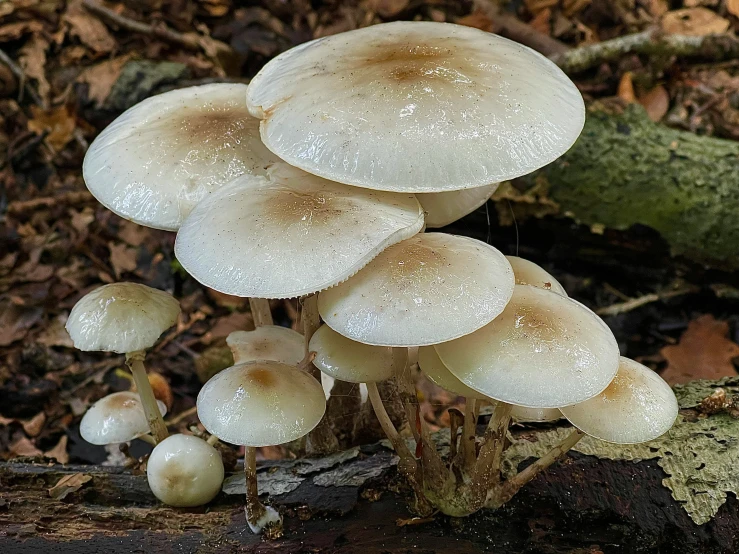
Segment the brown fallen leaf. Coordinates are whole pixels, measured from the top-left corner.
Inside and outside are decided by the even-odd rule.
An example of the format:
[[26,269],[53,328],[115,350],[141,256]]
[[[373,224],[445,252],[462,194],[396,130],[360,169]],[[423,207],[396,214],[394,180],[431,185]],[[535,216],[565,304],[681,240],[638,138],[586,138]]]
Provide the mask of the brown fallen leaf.
[[119,76],[123,67],[130,59],[132,55],[128,54],[119,57],[104,61],[87,69],[81,73],[77,79],[78,83],[89,85],[88,94],[89,99],[94,101],[97,108],[102,107]]
[[739,346],[727,338],[729,327],[727,322],[716,320],[711,314],[705,314],[690,322],[687,329],[682,335],[678,344],[664,347],[660,352],[668,362],[668,366],[661,376],[670,384],[684,383],[697,379],[717,379],[728,376],[736,376],[737,372],[732,362],[735,357],[739,356]]
[[702,7],[695,7],[671,11],[665,14],[662,19],[662,28],[665,33],[697,36],[701,36],[725,33],[730,26],[730,22],[709,9]]
[[116,276],[116,278],[120,278],[123,273],[133,271],[137,268],[137,264],[136,260],[137,256],[137,252],[135,248],[132,248],[123,243],[117,244],[110,242],[108,246],[110,250],[110,261]]
[[49,496],[60,501],[70,494],[78,490],[87,483],[92,480],[92,476],[82,473],[77,473],[62,477],[52,488],[48,489]]
[[18,306],[18,305],[7,303],[0,306],[0,346],[6,346],[25,337],[27,331],[43,317],[43,309],[39,307]]
[[44,110],[37,106],[31,106],[32,119],[28,120],[28,129],[38,134],[48,130],[49,132],[45,140],[55,151],[61,151],[73,138],[76,127],[75,118],[66,106],[62,105],[48,110]]
[[460,18],[456,20],[457,24],[475,28],[488,32],[492,32],[494,28],[494,23],[483,11],[478,9],[469,15]]
[[34,79],[36,83],[37,92],[42,99],[48,99],[51,88],[45,74],[46,60],[47,62],[46,53],[49,47],[49,42],[39,34],[34,34],[30,40],[20,48],[19,53],[18,62],[27,77]]
[[84,9],[81,0],[71,0],[67,5],[67,9],[63,19],[70,25],[69,35],[76,38],[98,55],[112,52],[116,46],[116,41],[102,22]]
[[372,11],[384,18],[390,18],[395,16],[405,9],[409,5],[409,0],[370,0],[369,7]]
[[55,459],[58,463],[65,464],[69,463],[69,456],[67,452],[67,447],[68,439],[67,435],[62,435],[62,436],[56,445],[51,449],[43,453],[44,457],[51,459]]
[[36,437],[41,431],[46,421],[46,415],[42,410],[32,418],[28,420],[22,422],[22,426],[26,434],[30,437]]
[[632,103],[636,102],[636,99],[631,72],[625,72],[620,79],[617,91],[618,98],[628,103]]
[[11,459],[15,457],[34,457],[41,456],[42,453],[27,437],[23,436],[9,446],[9,456]]
[[[0,26],[0,43],[8,42],[20,39],[22,37],[27,34],[42,32],[43,26],[41,22],[37,20],[29,20],[27,21],[22,21]],[[0,5],[1,8],[4,3]]]
[[662,119],[669,109],[670,101],[669,95],[666,89],[662,86],[658,85],[637,98],[638,102],[645,108],[650,119],[655,122],[658,122]]
[[725,5],[727,12],[732,15],[739,17],[739,0],[726,0]]

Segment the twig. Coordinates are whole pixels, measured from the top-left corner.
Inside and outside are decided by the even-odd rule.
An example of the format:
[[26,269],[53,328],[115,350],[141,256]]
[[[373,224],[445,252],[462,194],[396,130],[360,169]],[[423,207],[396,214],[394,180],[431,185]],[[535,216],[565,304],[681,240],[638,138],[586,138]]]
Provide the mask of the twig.
[[580,47],[559,53],[549,53],[548,56],[567,73],[581,72],[606,62],[614,61],[623,56],[630,53],[659,56],[701,57],[718,61],[739,57],[739,39],[732,34],[720,34],[701,36],[673,35],[665,34],[660,28],[654,27],[639,33],[631,34],[594,44]]
[[18,201],[12,202],[8,205],[7,214],[20,214],[29,211],[33,211],[42,208],[58,205],[70,204],[74,205],[93,200],[93,196],[88,191],[71,191],[51,197],[43,197],[25,201]]
[[42,99],[29,81],[28,81],[22,68],[15,63],[1,48],[0,51],[0,61],[4,63],[8,67],[18,80],[20,91],[18,101],[22,101],[22,93],[24,89],[35,103],[45,109],[47,108],[46,102]]
[[700,289],[694,286],[691,286],[675,290],[658,293],[652,293],[639,297],[605,307],[596,310],[597,314],[603,316],[612,316],[628,312],[653,302],[696,292]]

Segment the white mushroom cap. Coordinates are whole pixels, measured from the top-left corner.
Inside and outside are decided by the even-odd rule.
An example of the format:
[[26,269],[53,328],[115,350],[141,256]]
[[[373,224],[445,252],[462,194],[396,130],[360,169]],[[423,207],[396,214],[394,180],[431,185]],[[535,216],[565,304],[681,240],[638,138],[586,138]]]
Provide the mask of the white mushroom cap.
[[446,226],[471,213],[484,204],[491,197],[498,187],[500,183],[494,183],[486,186],[456,191],[434,193],[416,194],[417,199],[425,211],[426,228],[438,228]]
[[106,207],[122,217],[146,226],[168,230],[177,230],[186,216],[197,203],[224,184],[245,173],[263,173],[265,168],[279,159],[261,144],[259,136],[259,120],[249,114],[245,104],[246,84],[209,84],[171,91],[145,100],[123,113],[97,137],[88,150],[83,165],[83,176],[88,189]]
[[516,421],[521,422],[549,422],[561,419],[563,416],[562,412],[558,409],[554,408],[530,408],[518,406],[514,406],[511,413],[511,417]]
[[277,164],[271,168],[267,177],[243,176],[199,204],[191,213],[178,233],[175,249],[178,260],[193,277],[207,286],[226,294],[264,298],[296,297],[322,290],[348,278],[388,246],[416,234],[423,228],[423,211],[414,196],[365,190],[330,182],[283,164]]
[[516,285],[512,298],[503,312],[489,324],[475,332],[455,340],[436,345],[436,351],[449,370],[468,386],[494,399],[525,407],[540,408],[555,408],[581,402],[598,394],[606,388],[616,374],[619,362],[618,345],[611,331],[599,317],[578,302],[552,292],[527,285]]
[[528,47],[480,30],[446,23],[422,22],[396,22],[368,27],[315,40],[289,50],[266,64],[250,83],[246,97],[251,113],[262,119],[261,134],[264,144],[286,162],[331,180],[379,190],[414,192],[438,192],[478,187],[524,175],[551,162],[568,150],[580,133],[585,119],[584,101],[574,84],[554,63]]
[[505,257],[495,248],[475,239],[438,233],[423,233],[388,248],[358,273],[343,283],[320,293],[318,301],[319,311],[325,322],[340,334],[362,343],[386,346],[422,346],[449,340],[468,334],[485,325],[502,312],[512,293],[514,284],[513,273]]
[[306,435],[319,423],[325,411],[326,403],[324,393],[320,383],[309,374],[291,366],[272,361],[261,360],[232,366],[218,373],[205,384],[198,395],[197,404],[198,415],[204,427],[211,433],[228,443],[247,446],[268,446],[286,443]]
[[309,343],[309,350],[317,353],[313,363],[316,367],[333,378],[352,383],[380,382],[393,376],[393,352],[391,347],[373,346],[356,342],[341,335],[324,323],[314,334]]
[[[100,445],[123,443],[134,439],[149,432],[149,425],[138,394],[130,391],[111,393],[96,402],[87,410],[80,423],[80,433],[83,439],[91,444]],[[157,399],[157,404],[162,416],[166,414],[166,405]]]
[[234,364],[238,364],[256,360],[271,360],[290,365],[296,365],[305,357],[305,348],[303,335],[294,330],[284,327],[272,325],[265,325],[250,331],[236,331],[229,334],[226,341],[232,352],[234,360]]
[[455,394],[469,398],[484,400],[488,400],[488,397],[472,389],[460,381],[457,377],[453,375],[440,359],[433,346],[426,346],[418,348],[418,363],[420,368],[430,381],[442,388]]
[[678,414],[678,403],[672,389],[662,378],[649,368],[630,359],[621,356],[618,373],[608,387],[597,396],[578,404],[561,408],[562,412],[570,422],[585,433],[605,441],[622,444],[631,444],[649,441],[662,435],[671,428]]
[[217,450],[201,438],[190,435],[176,434],[168,437],[153,448],[147,462],[147,478],[150,489],[159,500],[168,505],[178,507],[191,507],[203,505],[211,501],[220,492],[224,476],[224,469],[221,457]]
[[66,324],[66,328],[76,348],[85,351],[101,351],[121,353],[128,353],[147,349],[154,345],[161,334],[175,323],[180,312],[179,302],[168,293],[140,284],[123,282],[104,285],[92,291],[79,300],[72,310]]
[[513,269],[516,282],[519,285],[529,285],[551,291],[564,296],[568,296],[563,286],[548,272],[538,265],[526,259],[515,256],[506,256]]

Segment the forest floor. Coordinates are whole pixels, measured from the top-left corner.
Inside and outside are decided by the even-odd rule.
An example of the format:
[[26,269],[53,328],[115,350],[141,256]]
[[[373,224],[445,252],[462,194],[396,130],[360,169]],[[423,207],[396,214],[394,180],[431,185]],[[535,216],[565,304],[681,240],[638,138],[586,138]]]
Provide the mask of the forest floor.
[[[122,357],[74,350],[63,326],[71,308],[82,295],[102,284],[127,279],[174,292],[182,305],[182,317],[149,354],[149,366],[169,382],[169,420],[182,429],[198,422],[192,408],[202,381],[231,362],[224,338],[232,331],[253,326],[246,301],[205,289],[182,271],[173,256],[174,234],[134,225],[105,209],[85,190],[80,169],[87,146],[112,119],[142,98],[176,87],[216,81],[247,81],[270,57],[307,40],[384,21],[417,19],[454,22],[504,34],[554,57],[629,35],[651,31],[661,36],[732,36],[739,25],[739,0],[525,0],[508,3],[431,0],[254,0],[247,8],[229,0],[128,0],[116,3],[93,0],[0,0],[0,458],[51,458],[63,463],[98,464],[119,458],[116,451],[88,445],[79,437],[78,420],[92,402],[109,392],[129,388]],[[737,276],[671,257],[660,237],[647,227],[621,232],[583,226],[550,213],[549,206],[498,199],[489,203],[490,225],[476,213],[454,226],[454,231],[490,238],[506,255],[519,253],[548,268],[573,296],[601,314],[616,334],[623,353],[655,369],[671,383],[738,374],[733,361],[739,354],[739,280]],[[643,105],[654,122],[699,134],[739,140],[739,61],[730,55],[690,57],[625,52],[567,69],[588,101],[611,97]],[[448,408],[463,401],[423,380],[419,384],[424,416],[435,428],[448,425]],[[297,300],[273,301],[276,323],[296,325]],[[263,459],[290,455],[278,446],[260,451]],[[131,450],[140,455],[148,448],[141,443]]]

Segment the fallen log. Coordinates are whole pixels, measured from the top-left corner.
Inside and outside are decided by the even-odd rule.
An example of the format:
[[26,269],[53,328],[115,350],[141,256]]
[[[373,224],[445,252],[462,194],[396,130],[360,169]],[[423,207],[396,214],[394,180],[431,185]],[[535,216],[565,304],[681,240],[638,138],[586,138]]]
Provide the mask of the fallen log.
[[[739,479],[734,470],[739,459],[739,420],[727,413],[703,415],[697,405],[720,386],[730,396],[739,392],[739,377],[718,382],[696,382],[677,389],[682,409],[677,425],[668,435],[644,446],[615,447],[591,440],[529,484],[503,509],[456,520],[439,515],[425,520],[415,520],[407,510],[407,491],[394,471],[395,457],[383,444],[373,444],[324,458],[269,462],[259,466],[260,491],[286,515],[284,537],[269,542],[251,534],[245,525],[243,506],[243,477],[237,472],[224,483],[224,492],[211,505],[197,509],[172,509],[160,505],[148,490],[145,476],[118,468],[9,462],[0,464],[0,549],[3,553],[48,552],[233,552],[278,553],[314,552],[331,553],[467,553],[487,551],[502,554],[528,552],[563,553],[631,552],[691,553],[730,553],[739,549],[739,504],[735,495]],[[526,465],[565,429],[551,425],[514,428],[508,458],[508,472]],[[71,476],[66,489],[58,482]]]

